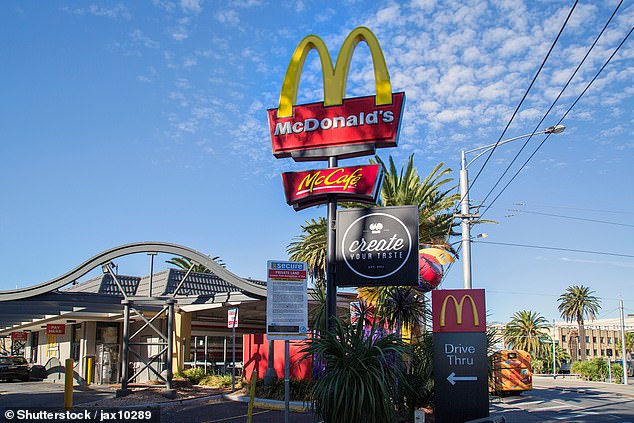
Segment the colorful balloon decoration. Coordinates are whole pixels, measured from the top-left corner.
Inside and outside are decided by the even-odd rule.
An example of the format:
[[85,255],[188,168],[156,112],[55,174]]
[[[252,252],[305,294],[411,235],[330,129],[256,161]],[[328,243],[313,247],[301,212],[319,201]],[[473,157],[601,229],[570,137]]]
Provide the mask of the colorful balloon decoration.
[[442,265],[454,261],[452,256],[446,251],[436,248],[427,248],[419,250],[419,264],[420,268],[419,279],[419,289],[424,292],[428,292],[436,288],[441,282],[443,274],[443,269]]

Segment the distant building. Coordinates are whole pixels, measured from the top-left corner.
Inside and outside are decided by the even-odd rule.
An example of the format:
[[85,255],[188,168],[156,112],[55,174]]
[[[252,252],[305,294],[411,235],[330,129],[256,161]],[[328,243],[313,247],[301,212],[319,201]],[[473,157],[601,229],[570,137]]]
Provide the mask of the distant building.
[[[621,358],[621,349],[617,348],[617,344],[621,338],[621,325],[619,318],[603,319],[584,322],[586,343],[586,358],[589,360],[596,358],[608,358],[608,350],[612,350],[611,360],[614,361]],[[568,352],[573,362],[579,360],[581,356],[580,342],[579,338],[578,327],[576,323],[566,322],[561,321],[559,322],[554,322],[554,327],[551,325],[548,331],[548,335],[555,338],[559,346]],[[503,341],[503,335],[505,324],[499,323],[494,323],[488,326],[494,328],[497,341],[494,346],[493,350],[505,349],[510,347]],[[634,315],[628,315],[625,319],[625,332],[634,332]],[[626,357],[627,360],[633,357]]]

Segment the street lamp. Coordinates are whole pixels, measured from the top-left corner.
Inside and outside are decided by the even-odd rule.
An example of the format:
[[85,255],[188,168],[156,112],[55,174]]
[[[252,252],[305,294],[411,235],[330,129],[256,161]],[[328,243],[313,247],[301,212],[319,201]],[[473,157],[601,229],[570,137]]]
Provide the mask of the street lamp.
[[[559,134],[565,131],[565,125],[555,125],[540,131],[515,137],[496,143],[483,146],[469,150],[463,150],[461,156],[460,184],[461,206],[461,213],[455,216],[461,218],[462,243],[464,286],[465,289],[472,289],[471,272],[471,240],[470,229],[472,219],[479,217],[477,214],[471,214],[470,211],[468,194],[469,190],[468,174],[467,169],[472,163],[484,154],[499,146],[519,139],[542,134]],[[480,152],[471,161],[467,162],[466,155],[475,152]]]

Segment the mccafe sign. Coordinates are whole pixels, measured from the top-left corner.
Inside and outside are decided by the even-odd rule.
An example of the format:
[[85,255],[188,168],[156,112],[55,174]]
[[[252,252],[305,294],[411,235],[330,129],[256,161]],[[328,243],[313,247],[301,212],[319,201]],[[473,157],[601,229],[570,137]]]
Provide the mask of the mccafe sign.
[[418,247],[419,214],[416,206],[393,207],[341,210],[337,211],[337,233],[336,282],[338,286],[346,287],[353,286],[389,286],[418,285],[419,279]]
[[337,195],[338,201],[348,201],[375,204],[377,199],[382,179],[382,171],[380,165],[366,165],[349,167],[331,168],[297,172],[287,172],[282,174],[284,189],[287,203],[294,206],[295,210],[300,210],[312,206],[327,203],[330,195]]

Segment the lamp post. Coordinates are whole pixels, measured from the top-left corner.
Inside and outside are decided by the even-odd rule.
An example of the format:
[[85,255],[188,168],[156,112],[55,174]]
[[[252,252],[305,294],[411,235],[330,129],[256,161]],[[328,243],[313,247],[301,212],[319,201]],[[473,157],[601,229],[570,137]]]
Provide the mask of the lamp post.
[[[542,134],[560,134],[565,130],[565,126],[561,125],[556,125],[547,128],[541,131],[522,135],[505,140],[500,142],[479,147],[469,150],[462,150],[461,155],[460,186],[461,206],[461,213],[455,216],[461,218],[462,245],[463,263],[464,289],[472,289],[471,270],[471,241],[470,228],[473,219],[478,218],[479,215],[470,213],[469,199],[468,195],[469,189],[469,185],[467,168],[476,160],[484,154],[501,145],[520,139]],[[479,152],[471,161],[467,162],[467,154]]]

